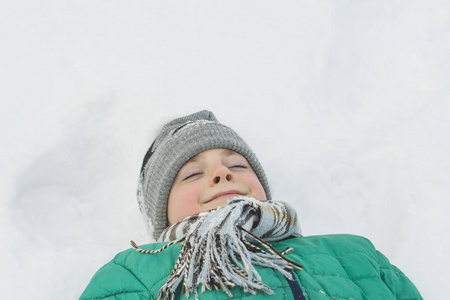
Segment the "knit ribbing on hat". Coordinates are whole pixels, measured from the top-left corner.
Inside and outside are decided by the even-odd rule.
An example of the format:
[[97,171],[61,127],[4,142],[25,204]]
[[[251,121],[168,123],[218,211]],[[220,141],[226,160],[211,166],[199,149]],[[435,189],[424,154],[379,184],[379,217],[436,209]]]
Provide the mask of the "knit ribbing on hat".
[[138,184],[137,196],[140,209],[148,226],[152,229],[153,237],[156,241],[164,229],[168,226],[167,213],[167,201],[173,183],[178,172],[184,164],[200,152],[215,148],[222,148],[234,151],[244,156],[252,167],[265,191],[267,199],[271,199],[269,186],[263,168],[253,152],[241,137],[230,128],[218,122],[212,112],[204,110],[194,114],[174,120],[165,125],[145,156]]

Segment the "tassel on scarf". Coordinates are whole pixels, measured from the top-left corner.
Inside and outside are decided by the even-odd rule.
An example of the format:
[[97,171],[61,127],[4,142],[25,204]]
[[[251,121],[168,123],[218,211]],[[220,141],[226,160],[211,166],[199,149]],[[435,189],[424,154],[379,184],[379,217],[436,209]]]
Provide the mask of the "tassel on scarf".
[[274,294],[268,285],[263,283],[254,265],[275,269],[291,280],[292,276],[288,270],[295,268],[301,270],[302,266],[284,257],[293,248],[287,248],[280,253],[266,241],[274,241],[293,236],[301,236],[295,211],[286,203],[271,201],[260,201],[246,197],[240,197],[232,200],[223,208],[207,212],[203,212],[189,217],[167,228],[160,237],[160,241],[172,241],[160,249],[156,250],[142,250],[132,240],[132,246],[139,252],[149,254],[160,252],[176,243],[182,243],[180,253],[174,267],[165,284],[160,288],[157,300],[173,299],[177,289],[183,280],[182,292],[187,299],[192,292],[198,300],[198,289],[201,285],[201,292],[214,289],[223,291],[232,297],[231,289],[236,286],[241,287],[244,291],[255,295],[259,290],[268,294]]

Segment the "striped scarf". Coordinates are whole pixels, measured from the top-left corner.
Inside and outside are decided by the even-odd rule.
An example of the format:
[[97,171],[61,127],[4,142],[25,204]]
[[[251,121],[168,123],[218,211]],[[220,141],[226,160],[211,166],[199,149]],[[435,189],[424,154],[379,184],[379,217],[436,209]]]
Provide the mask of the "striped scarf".
[[201,213],[188,217],[169,227],[162,233],[159,242],[170,242],[160,249],[156,250],[142,250],[132,240],[132,246],[139,252],[149,254],[160,252],[176,243],[182,243],[180,253],[173,269],[166,282],[160,289],[157,299],[173,299],[177,289],[183,280],[183,293],[187,299],[192,291],[198,300],[198,289],[201,285],[201,292],[213,289],[222,290],[232,298],[231,287],[240,286],[244,291],[255,295],[257,291],[262,291],[268,294],[274,294],[268,285],[264,284],[254,265],[276,269],[286,277],[292,280],[290,269],[295,268],[300,270],[302,266],[284,257],[293,248],[288,248],[279,252],[266,242],[280,240],[290,237],[301,236],[300,228],[295,210],[286,203],[275,201],[260,201],[247,197],[238,197],[233,199],[223,208]]

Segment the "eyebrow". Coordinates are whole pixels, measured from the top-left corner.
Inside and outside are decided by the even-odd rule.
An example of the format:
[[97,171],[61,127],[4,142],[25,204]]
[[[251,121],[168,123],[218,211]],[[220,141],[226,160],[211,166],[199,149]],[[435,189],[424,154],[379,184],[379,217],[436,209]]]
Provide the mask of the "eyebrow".
[[229,156],[234,154],[238,154],[237,152],[227,149],[223,149],[223,152],[221,153],[224,153]]

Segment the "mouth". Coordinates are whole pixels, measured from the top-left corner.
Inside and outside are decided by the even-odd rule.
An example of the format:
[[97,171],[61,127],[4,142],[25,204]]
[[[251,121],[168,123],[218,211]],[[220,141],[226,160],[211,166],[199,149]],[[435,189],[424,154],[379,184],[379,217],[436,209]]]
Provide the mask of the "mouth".
[[213,196],[212,198],[205,202],[206,203],[208,203],[215,200],[226,198],[231,196],[235,197],[245,195],[245,194],[239,191],[235,190],[229,190],[231,191],[227,191],[219,193]]

